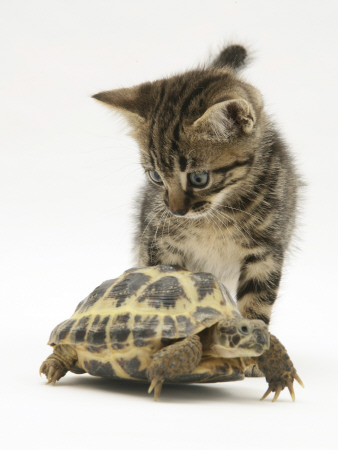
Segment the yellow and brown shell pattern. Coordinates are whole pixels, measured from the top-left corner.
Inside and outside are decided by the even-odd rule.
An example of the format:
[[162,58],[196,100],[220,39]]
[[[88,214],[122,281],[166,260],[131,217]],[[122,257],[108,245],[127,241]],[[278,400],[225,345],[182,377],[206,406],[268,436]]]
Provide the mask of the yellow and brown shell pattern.
[[[127,379],[146,380],[146,370],[150,363],[152,354],[175,340],[197,333],[214,324],[224,317],[239,316],[238,308],[225,289],[211,273],[193,273],[176,266],[161,265],[127,270],[117,279],[105,281],[78,305],[72,317],[58,325],[52,332],[48,344],[52,346],[63,344],[71,345],[77,352],[78,360],[76,364],[71,370],[75,373],[87,372],[93,375],[119,379]],[[199,381],[193,377],[186,377],[185,382]]]

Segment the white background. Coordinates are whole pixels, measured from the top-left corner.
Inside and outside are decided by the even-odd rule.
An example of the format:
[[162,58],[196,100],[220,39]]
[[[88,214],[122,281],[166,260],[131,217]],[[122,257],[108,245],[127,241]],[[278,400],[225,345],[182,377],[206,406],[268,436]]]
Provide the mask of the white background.
[[[338,4],[335,0],[247,1],[216,0],[170,1],[0,0],[0,106],[1,284],[1,317],[0,338],[1,352],[0,443],[4,449],[66,449],[113,448],[166,449],[177,448],[324,449],[337,448],[337,288],[337,113],[338,41],[337,26]],[[243,76],[263,91],[268,110],[279,124],[294,153],[299,169],[308,185],[304,191],[297,237],[287,263],[279,299],[274,310],[271,329],[287,347],[307,388],[295,387],[297,399],[294,405],[285,391],[277,403],[257,401],[267,387],[264,378],[226,384],[165,387],[160,401],[156,403],[147,395],[145,386],[110,382],[85,375],[79,376],[69,374],[54,388],[38,377],[39,366],[49,352],[46,342],[53,326],[71,315],[77,303],[102,281],[117,275],[132,265],[133,199],[142,183],[143,177],[136,145],[126,134],[127,128],[123,120],[89,97],[98,91],[132,85],[188,69],[207,60],[230,41],[248,44],[254,60]]]

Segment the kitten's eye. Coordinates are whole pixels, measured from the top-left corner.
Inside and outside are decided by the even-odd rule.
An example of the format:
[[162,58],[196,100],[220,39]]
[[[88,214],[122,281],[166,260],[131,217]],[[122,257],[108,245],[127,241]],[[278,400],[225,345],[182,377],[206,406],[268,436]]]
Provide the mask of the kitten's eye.
[[202,187],[206,186],[209,180],[209,172],[207,171],[201,171],[203,172],[198,172],[192,173],[188,175],[189,181],[191,184],[192,185],[198,187]]
[[155,183],[159,184],[163,184],[161,177],[157,171],[148,171],[148,173],[150,177]]

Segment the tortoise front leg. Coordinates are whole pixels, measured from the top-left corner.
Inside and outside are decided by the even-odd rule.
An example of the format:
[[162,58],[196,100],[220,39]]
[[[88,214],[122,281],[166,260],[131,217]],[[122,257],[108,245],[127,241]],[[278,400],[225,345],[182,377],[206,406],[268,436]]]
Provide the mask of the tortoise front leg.
[[295,401],[295,396],[293,387],[293,383],[295,379],[303,388],[304,386],[302,381],[298,375],[290,358],[285,348],[276,337],[270,334],[270,348],[257,358],[254,358],[256,363],[265,376],[269,386],[266,392],[260,400],[264,400],[271,392],[275,392],[273,402],[277,400],[281,391],[286,387],[287,387],[290,393],[292,400]]
[[154,389],[154,399],[157,400],[161,391],[163,382],[174,378],[178,376],[191,373],[198,365],[202,356],[202,345],[199,336],[195,335],[186,338],[173,344],[163,348],[153,355],[151,363],[147,371],[148,378],[151,383],[148,392],[150,394]]

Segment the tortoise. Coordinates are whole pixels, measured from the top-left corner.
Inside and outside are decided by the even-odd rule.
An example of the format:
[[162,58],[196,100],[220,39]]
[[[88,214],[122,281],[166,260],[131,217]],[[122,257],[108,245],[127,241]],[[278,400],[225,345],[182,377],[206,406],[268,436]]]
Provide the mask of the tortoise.
[[277,399],[282,389],[287,386],[294,401],[293,379],[302,383],[284,347],[268,330],[266,324],[259,320],[252,320],[242,317],[234,301],[225,287],[211,273],[194,273],[177,266],[160,265],[129,269],[116,279],[105,281],[78,305],[72,317],[55,327],[51,334],[48,344],[53,347],[53,352],[41,365],[40,372],[46,375],[48,382],[54,384],[69,371],[77,374],[84,373],[114,379],[126,379],[150,382],[149,393],[153,391],[155,400],[159,397],[163,382],[176,383],[205,383],[242,380],[246,369],[255,363],[266,377],[269,387],[262,399],[272,392],[276,392],[273,401]]

